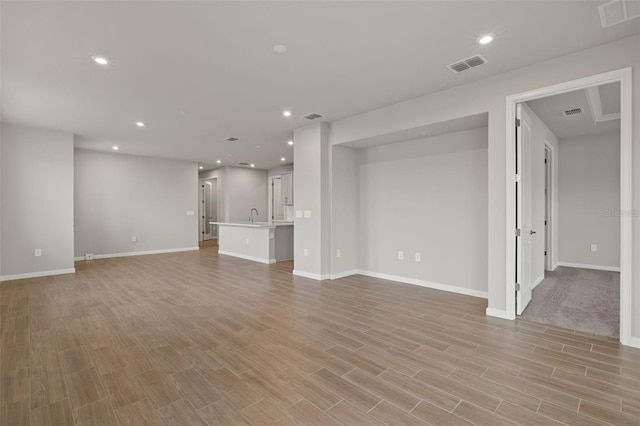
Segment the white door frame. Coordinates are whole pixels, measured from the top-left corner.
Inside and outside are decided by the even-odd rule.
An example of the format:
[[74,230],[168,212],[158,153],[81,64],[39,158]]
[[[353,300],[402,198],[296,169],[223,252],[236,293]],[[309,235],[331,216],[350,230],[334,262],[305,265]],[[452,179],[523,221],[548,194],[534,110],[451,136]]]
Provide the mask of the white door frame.
[[545,138],[544,142],[545,158],[549,162],[545,164],[545,194],[545,249],[546,253],[545,262],[545,270],[551,271],[555,270],[554,257],[556,254],[556,245],[553,241],[557,241],[557,233],[553,230],[557,219],[555,213],[556,204],[554,199],[555,195],[554,185],[556,177],[554,172],[555,156],[554,147]]
[[506,319],[516,319],[515,286],[516,256],[516,233],[514,207],[516,202],[515,183],[515,118],[516,104],[554,95],[587,88],[593,86],[616,82],[620,83],[621,96],[620,163],[621,167],[620,244],[620,340],[623,345],[632,345],[631,322],[632,302],[631,298],[632,278],[632,103],[632,69],[629,67],[513,95],[506,96],[506,219],[505,223],[506,235],[506,280],[505,284],[506,298]]

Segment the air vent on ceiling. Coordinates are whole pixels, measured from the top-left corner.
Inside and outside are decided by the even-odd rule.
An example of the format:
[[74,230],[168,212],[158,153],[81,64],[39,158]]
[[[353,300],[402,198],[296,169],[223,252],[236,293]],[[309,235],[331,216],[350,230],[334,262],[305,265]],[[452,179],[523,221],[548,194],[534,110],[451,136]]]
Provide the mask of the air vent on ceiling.
[[225,140],[230,142],[234,142],[239,140],[239,138],[233,137],[227,137],[229,138],[225,138]]
[[323,115],[316,113],[311,113],[304,115],[300,118],[303,118],[309,120],[313,120],[324,117],[323,116]]
[[636,1],[620,0],[615,0],[604,4],[597,7],[599,12],[602,27],[605,28],[614,25],[636,18],[640,17],[640,2]]
[[249,166],[249,163],[244,162],[240,162],[239,164],[238,162],[238,165],[243,166]]
[[563,111],[563,115],[566,117],[577,115],[583,113],[583,109],[581,107],[577,107],[577,108],[568,109]]
[[457,73],[485,64],[488,62],[482,55],[475,55],[475,56],[453,63],[447,66],[452,72]]

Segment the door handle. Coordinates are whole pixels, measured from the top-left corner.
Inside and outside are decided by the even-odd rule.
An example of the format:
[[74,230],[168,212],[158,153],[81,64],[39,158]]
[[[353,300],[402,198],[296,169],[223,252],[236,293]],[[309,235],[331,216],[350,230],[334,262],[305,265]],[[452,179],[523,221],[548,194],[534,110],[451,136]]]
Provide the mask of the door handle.
[[536,231],[530,230],[530,235],[536,234]]

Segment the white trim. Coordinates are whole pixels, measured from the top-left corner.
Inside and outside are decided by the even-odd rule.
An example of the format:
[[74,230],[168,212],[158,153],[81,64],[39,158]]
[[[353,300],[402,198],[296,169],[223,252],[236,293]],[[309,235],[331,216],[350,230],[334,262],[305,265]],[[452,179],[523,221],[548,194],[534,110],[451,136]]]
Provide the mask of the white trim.
[[[632,212],[632,127],[633,123],[632,112],[632,67],[620,69],[509,96],[505,98],[506,112],[506,136],[505,140],[506,168],[505,208],[506,212],[505,228],[506,232],[505,299],[505,311],[508,319],[515,319],[515,266],[515,216],[513,212],[515,204],[515,189],[513,184],[515,167],[515,142],[514,138],[515,106],[520,103],[553,95],[584,89],[593,86],[616,82],[620,82],[621,98],[621,134],[620,139],[621,189],[621,212]],[[620,341],[623,345],[630,345],[632,340],[631,327],[632,299],[631,295],[632,281],[632,218],[630,214],[621,216],[620,234],[621,238],[620,249],[621,256],[620,269]]]
[[532,290],[540,284],[544,279],[545,278],[544,273],[542,275],[535,280],[532,284]]
[[328,274],[323,275],[306,272],[294,269],[292,273],[293,275],[316,280],[321,281],[321,280],[325,280],[330,278],[330,275]]
[[510,319],[507,315],[505,310],[503,310],[487,307],[486,310],[486,316],[489,316],[504,319]]
[[[94,254],[94,260],[101,259],[113,258],[135,256],[144,255],[159,254],[199,250],[199,247],[187,247],[183,248],[167,249],[155,250],[143,251],[131,252],[127,252],[108,254]],[[85,256],[75,257],[74,260],[77,261],[85,261]]]
[[227,251],[221,250],[219,248],[218,253],[219,254],[235,257],[244,259],[258,262],[267,264],[271,264],[276,263],[276,259],[269,259],[256,257]]
[[575,268],[579,268],[597,270],[617,272],[621,271],[621,267],[615,267],[596,265],[582,264],[566,262],[558,262],[558,266],[570,267]]
[[349,276],[356,275],[358,274],[358,270],[353,269],[355,270],[350,270],[330,275],[330,279],[333,280],[343,278]]
[[66,274],[72,274],[76,272],[75,268],[70,268],[66,269],[52,270],[38,272],[18,274],[4,276],[0,276],[0,281],[20,280],[21,279],[35,278],[49,276],[61,275]]
[[449,292],[488,299],[488,292],[484,291],[469,289],[461,287],[437,283],[405,277],[363,270],[358,270],[358,274],[376,278],[378,278],[415,285]]

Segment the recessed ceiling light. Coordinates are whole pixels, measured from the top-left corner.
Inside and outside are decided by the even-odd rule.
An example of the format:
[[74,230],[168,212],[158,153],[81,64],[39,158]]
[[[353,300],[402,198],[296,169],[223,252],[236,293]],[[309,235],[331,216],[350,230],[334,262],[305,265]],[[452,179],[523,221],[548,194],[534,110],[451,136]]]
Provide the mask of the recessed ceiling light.
[[256,165],[252,163],[251,165],[250,163],[250,167],[254,168],[255,166]]
[[289,140],[288,143],[288,145],[293,145],[294,143],[294,141],[293,140]]
[[281,54],[286,52],[287,51],[287,47],[283,45],[276,45],[273,47],[273,51]]
[[112,149],[116,151],[120,149],[119,148],[118,146],[113,146]]
[[136,125],[136,126],[140,127],[144,127],[145,125],[145,123],[140,121],[139,121],[135,123]]
[[487,34],[482,36],[478,39],[478,43],[483,44],[488,44],[492,42],[494,37],[492,34]]
[[219,164],[221,163],[221,160],[216,160],[216,163]]
[[286,159],[285,157],[281,157],[281,159],[279,159],[283,162],[287,160]]
[[292,111],[286,110],[284,112],[283,110],[283,115],[286,117],[290,117],[292,113],[290,112]]
[[199,168],[201,171],[204,167],[203,166],[199,166]]
[[98,64],[103,65],[107,65],[109,62],[106,58],[98,56],[93,56],[92,59]]

